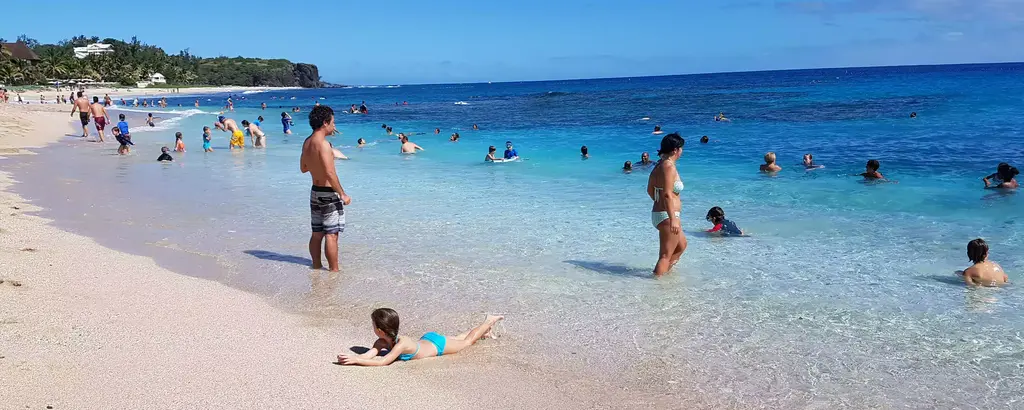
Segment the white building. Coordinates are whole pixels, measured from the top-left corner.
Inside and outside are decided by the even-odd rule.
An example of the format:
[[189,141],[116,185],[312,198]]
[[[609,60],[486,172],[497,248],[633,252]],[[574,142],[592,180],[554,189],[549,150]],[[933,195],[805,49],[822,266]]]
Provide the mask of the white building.
[[149,81],[152,83],[157,84],[161,84],[166,83],[166,79],[165,78],[162,74],[158,73],[155,73],[150,76]]
[[98,43],[94,43],[88,45],[84,47],[74,47],[74,54],[76,58],[82,59],[90,55],[96,55],[113,52],[112,45],[110,44]]

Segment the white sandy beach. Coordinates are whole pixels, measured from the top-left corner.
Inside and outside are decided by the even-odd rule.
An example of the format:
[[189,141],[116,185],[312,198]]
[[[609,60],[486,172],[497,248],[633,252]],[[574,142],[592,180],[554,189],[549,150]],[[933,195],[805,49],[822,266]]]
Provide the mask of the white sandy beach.
[[[150,97],[199,95],[225,93],[242,93],[248,91],[276,91],[302,88],[298,87],[255,87],[233,86],[225,86],[221,87],[187,87],[174,89],[166,88],[143,88],[111,87],[89,88],[85,92],[90,96],[97,96],[102,99],[105,94],[113,98],[130,97]],[[18,93],[22,99],[30,105],[39,105],[41,95],[47,105],[62,105],[54,103],[57,96],[68,96],[72,93],[66,87],[59,91],[52,88],[44,90],[32,90],[19,93],[10,90],[10,102],[16,102]]]
[[[39,208],[9,191],[13,182],[7,173],[0,172],[0,383],[0,408],[29,409],[198,408],[376,408],[417,407],[437,409],[464,408],[619,408],[649,405],[679,407],[681,403],[602,386],[551,371],[541,364],[523,362],[506,353],[514,350],[515,336],[485,341],[458,355],[410,362],[379,368],[342,367],[332,363],[335,356],[353,346],[372,343],[368,308],[365,323],[350,323],[331,317],[312,318],[280,311],[261,297],[211,281],[189,277],[163,269],[150,259],[103,248],[89,238],[59,230],[47,220],[30,214]],[[0,104],[0,155],[10,155],[62,139],[75,128],[66,106]],[[339,279],[323,272],[321,278],[328,286]],[[457,325],[466,327],[483,318],[482,314]],[[6,166],[0,158],[0,171]]]

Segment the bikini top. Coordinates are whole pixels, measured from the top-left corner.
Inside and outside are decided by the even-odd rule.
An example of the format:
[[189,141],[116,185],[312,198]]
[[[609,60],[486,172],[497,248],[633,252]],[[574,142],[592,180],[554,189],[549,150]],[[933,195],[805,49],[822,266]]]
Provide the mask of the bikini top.
[[[673,193],[679,195],[684,188],[684,184],[681,180],[677,173],[677,177],[673,185]],[[654,189],[656,197],[661,195],[662,188],[656,186]]]
[[[418,352],[419,348],[419,343],[417,343],[417,347],[416,351],[412,354],[401,354],[398,356],[398,360],[405,361],[407,361],[413,359]],[[397,339],[396,341],[396,346],[397,344]]]

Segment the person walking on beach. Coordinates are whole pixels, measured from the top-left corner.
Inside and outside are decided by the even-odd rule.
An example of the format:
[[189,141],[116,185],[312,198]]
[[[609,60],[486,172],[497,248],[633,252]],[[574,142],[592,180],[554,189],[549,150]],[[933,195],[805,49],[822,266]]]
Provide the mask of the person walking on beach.
[[336,172],[333,148],[325,137],[336,131],[333,110],[327,106],[316,106],[309,114],[309,123],[314,132],[303,142],[300,162],[300,171],[311,175],[312,185],[310,196],[311,222],[312,233],[309,242],[309,249],[313,269],[322,269],[321,244],[327,257],[329,271],[338,272],[338,237],[345,227],[345,218],[344,207],[351,203],[351,199],[345,192],[341,185]]
[[110,121],[104,105],[99,102],[99,97],[95,96],[93,98],[93,102],[90,106],[90,111],[99,137],[98,142],[104,142],[104,133],[105,127]]
[[84,96],[84,92],[80,91],[77,94],[78,98],[74,100],[73,108],[70,114],[73,118],[74,112],[79,111],[80,119],[82,125],[83,133],[82,137],[84,138],[88,137],[88,130],[90,106],[88,101]]
[[680,194],[685,187],[677,171],[676,161],[680,158],[685,141],[677,132],[665,136],[662,140],[658,154],[661,159],[653,169],[649,177],[647,192],[649,196],[654,202],[652,209],[652,223],[659,232],[659,258],[653,272],[655,276],[661,276],[668,272],[679,260],[687,248],[687,239],[681,228],[681,205]]

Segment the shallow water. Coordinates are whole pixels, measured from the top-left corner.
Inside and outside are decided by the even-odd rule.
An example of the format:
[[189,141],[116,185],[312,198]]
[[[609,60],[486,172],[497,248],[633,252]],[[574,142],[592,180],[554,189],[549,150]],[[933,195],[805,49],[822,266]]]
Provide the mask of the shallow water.
[[[1002,161],[1020,165],[1024,117],[1024,64],[800,71],[600,80],[291,91],[245,95],[232,117],[239,121],[264,115],[270,149],[228,152],[226,133],[214,132],[214,153],[201,153],[201,128],[214,122],[218,97],[200,97],[201,111],[167,108],[161,130],[134,130],[135,154],[118,158],[113,147],[68,140],[12,165],[24,196],[38,201],[65,226],[100,238],[102,243],[157,257],[177,270],[266,295],[282,307],[312,315],[349,316],[363,321],[372,307],[390,305],[402,313],[406,333],[462,331],[486,311],[509,315],[505,331],[516,361],[571,370],[615,384],[692,397],[707,405],[798,407],[996,407],[1017,406],[1024,394],[1024,320],[1017,314],[1024,302],[1018,288],[967,290],[952,273],[967,266],[966,243],[977,236],[989,241],[992,255],[1017,281],[1024,258],[1016,224],[1021,220],[1021,196],[982,190],[980,179]],[[336,115],[341,135],[332,139],[352,160],[337,163],[342,182],[353,198],[342,243],[342,275],[328,280],[308,274],[308,177],[298,172],[298,147],[309,131],[305,114],[320,96],[338,111],[366,100],[370,115]],[[683,221],[690,245],[675,273],[661,281],[649,278],[657,250],[657,233],[650,225],[645,169],[623,175],[622,162],[656,150],[660,137],[649,133],[655,124],[684,133],[688,143],[679,164],[684,182]],[[718,205],[752,237],[715,239],[702,234],[706,209]],[[413,157],[398,155],[398,144],[379,128],[382,122],[409,133],[426,151]],[[501,146],[512,139],[525,162],[482,164],[487,145]],[[172,165],[153,162],[179,129],[191,149]],[[866,184],[854,176],[869,158],[879,159],[891,184]],[[773,178],[756,173],[762,155],[775,150],[784,170]],[[280,112],[301,104],[293,136],[280,134]],[[826,168],[807,173],[798,165],[806,151]],[[360,136],[373,143],[362,150],[353,146]],[[588,145],[591,159],[580,160],[579,146]],[[192,96],[169,99],[191,108]],[[457,144],[446,141],[455,130],[463,137]],[[732,122],[711,121],[721,110]]]

